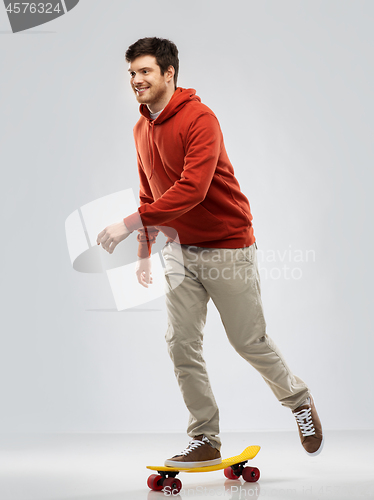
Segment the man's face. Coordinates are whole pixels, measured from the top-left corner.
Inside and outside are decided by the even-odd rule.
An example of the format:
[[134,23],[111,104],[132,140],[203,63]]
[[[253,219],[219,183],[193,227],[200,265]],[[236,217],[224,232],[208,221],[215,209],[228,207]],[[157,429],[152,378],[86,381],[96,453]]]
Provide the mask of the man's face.
[[139,103],[151,106],[162,100],[165,97],[167,90],[168,75],[166,71],[163,76],[154,56],[145,55],[137,58],[129,64],[130,83],[133,90]]

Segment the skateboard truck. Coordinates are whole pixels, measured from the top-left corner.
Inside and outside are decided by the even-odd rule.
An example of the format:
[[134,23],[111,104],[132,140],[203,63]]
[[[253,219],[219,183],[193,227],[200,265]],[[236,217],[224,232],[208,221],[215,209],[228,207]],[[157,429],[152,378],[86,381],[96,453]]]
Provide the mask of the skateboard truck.
[[245,465],[248,462],[246,461],[242,462],[237,464],[235,464],[228,468],[228,469],[232,468],[231,469],[236,476],[239,477],[241,476]]

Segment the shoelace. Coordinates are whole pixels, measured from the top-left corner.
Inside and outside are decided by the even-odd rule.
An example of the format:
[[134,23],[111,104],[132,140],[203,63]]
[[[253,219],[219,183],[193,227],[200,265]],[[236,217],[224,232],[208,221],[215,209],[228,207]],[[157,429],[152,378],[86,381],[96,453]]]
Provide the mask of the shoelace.
[[309,408],[300,411],[294,414],[296,418],[302,434],[305,438],[305,436],[310,436],[315,434],[315,431],[311,414],[311,408]]
[[202,440],[191,440],[189,444],[180,454],[181,455],[185,456],[191,452],[204,444],[209,442],[207,438],[204,436]]

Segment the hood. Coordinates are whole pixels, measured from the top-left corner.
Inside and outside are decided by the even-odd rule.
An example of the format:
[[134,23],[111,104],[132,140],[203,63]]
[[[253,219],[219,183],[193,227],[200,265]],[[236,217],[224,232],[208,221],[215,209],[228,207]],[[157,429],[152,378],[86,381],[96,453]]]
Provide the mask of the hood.
[[147,119],[149,124],[148,137],[148,143],[149,153],[151,160],[151,174],[149,178],[150,180],[154,173],[154,160],[155,156],[154,145],[154,126],[161,124],[173,116],[185,106],[187,102],[194,101],[201,102],[201,99],[196,95],[196,91],[193,89],[185,89],[178,86],[168,103],[156,120],[150,120],[150,113],[147,105],[141,104],[139,109],[141,114]]
[[[162,112],[155,121],[155,125],[161,124],[175,114],[186,105],[187,102],[192,101],[197,101],[201,102],[201,100],[196,94],[195,88],[186,89],[178,87],[175,91],[171,99]],[[150,114],[147,105],[141,103],[139,110],[142,115],[150,121]]]

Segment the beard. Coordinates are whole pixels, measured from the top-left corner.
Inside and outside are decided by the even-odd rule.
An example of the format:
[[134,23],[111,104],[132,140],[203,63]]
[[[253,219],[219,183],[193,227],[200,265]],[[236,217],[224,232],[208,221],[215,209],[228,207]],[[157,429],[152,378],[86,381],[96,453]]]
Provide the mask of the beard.
[[148,90],[146,91],[144,96],[142,95],[138,95],[135,89],[134,90],[138,103],[143,104],[150,106],[162,100],[165,96],[167,92],[167,90],[165,86],[152,86],[150,85]]

